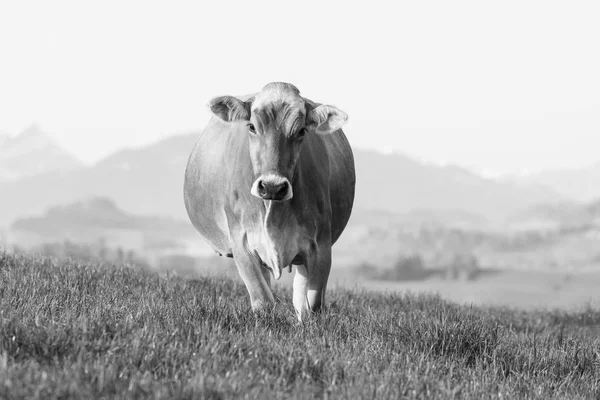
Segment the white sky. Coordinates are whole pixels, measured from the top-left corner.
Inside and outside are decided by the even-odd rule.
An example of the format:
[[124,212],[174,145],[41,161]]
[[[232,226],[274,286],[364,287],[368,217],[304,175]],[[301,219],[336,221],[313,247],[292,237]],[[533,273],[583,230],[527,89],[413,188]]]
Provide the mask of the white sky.
[[293,82],[307,97],[339,106],[351,115],[346,131],[353,146],[393,150],[438,163],[451,162],[491,174],[580,166],[600,161],[600,51],[600,1],[426,1],[386,2],[302,1],[293,2],[235,1],[101,1],[24,1],[0,0],[0,131],[15,135],[34,121],[84,161],[92,162],[121,147],[141,145],[175,133],[201,129],[209,117],[205,105],[213,95],[254,93],[271,80]]

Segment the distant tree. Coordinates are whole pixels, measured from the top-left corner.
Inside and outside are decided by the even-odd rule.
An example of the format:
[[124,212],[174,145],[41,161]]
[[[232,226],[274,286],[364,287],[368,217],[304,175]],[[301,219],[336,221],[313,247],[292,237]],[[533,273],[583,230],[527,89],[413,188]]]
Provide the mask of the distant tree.
[[117,261],[118,263],[122,263],[125,261],[124,252],[122,248],[120,247],[118,247],[116,251],[116,255]]
[[359,266],[355,268],[355,274],[359,276],[371,279],[379,279],[381,274],[381,269],[380,269],[373,265],[367,262],[362,262]]
[[379,268],[369,263],[362,263],[356,270],[358,275],[371,279],[398,281],[422,280],[432,275],[432,271],[427,268],[422,257],[418,254],[415,254],[407,256],[401,255],[391,268]]
[[107,247],[103,246],[102,245],[99,249],[98,254],[98,258],[99,256],[100,260],[104,260],[104,261],[108,260],[109,253]]
[[462,252],[460,253],[455,253],[446,264],[441,267],[445,270],[445,275],[447,280],[465,280],[469,281],[475,279],[476,276],[480,269],[479,263],[477,257],[471,253]]
[[417,254],[414,254],[406,257],[402,255],[396,262],[390,272],[389,279],[396,280],[421,280],[429,276],[428,272],[421,256]]

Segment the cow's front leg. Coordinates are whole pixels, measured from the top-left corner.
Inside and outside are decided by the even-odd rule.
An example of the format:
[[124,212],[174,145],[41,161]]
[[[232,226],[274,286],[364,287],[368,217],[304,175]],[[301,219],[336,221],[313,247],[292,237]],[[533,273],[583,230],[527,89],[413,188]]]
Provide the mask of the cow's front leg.
[[261,264],[261,271],[262,275],[266,282],[268,287],[271,288],[271,274],[272,274],[270,270],[264,267],[265,266]]
[[310,312],[317,312],[325,305],[325,293],[328,279],[331,267],[331,246],[324,246],[318,251],[306,260],[306,265],[299,265],[297,266],[293,284],[293,303],[299,320],[302,320]]
[[318,255],[315,258],[314,263],[307,265],[308,271],[308,287],[307,296],[310,307],[313,312],[319,311],[325,304],[325,294],[327,283],[331,268],[331,246],[324,246],[319,249]]
[[308,303],[307,295],[308,285],[308,274],[307,269],[305,265],[296,265],[296,269],[293,281],[293,304],[296,311],[297,318],[301,321],[308,315],[310,311],[310,307]]
[[270,280],[268,276],[265,278],[263,271],[262,262],[258,256],[250,253],[242,245],[234,249],[234,260],[240,275],[246,287],[250,297],[252,309],[257,311],[272,308],[274,304],[274,297],[270,288]]

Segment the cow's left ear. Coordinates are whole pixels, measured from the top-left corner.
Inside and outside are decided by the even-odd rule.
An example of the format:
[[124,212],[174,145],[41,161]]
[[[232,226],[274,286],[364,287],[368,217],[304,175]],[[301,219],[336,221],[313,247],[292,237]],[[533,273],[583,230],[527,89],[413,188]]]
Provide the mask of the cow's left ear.
[[248,121],[250,118],[250,103],[238,99],[232,96],[221,96],[212,99],[208,105],[212,112],[223,121],[227,122],[242,121],[240,120]]
[[319,134],[326,134],[334,132],[341,128],[346,122],[348,118],[346,113],[331,105],[321,105],[309,111],[307,118],[307,124],[315,129],[315,132]]

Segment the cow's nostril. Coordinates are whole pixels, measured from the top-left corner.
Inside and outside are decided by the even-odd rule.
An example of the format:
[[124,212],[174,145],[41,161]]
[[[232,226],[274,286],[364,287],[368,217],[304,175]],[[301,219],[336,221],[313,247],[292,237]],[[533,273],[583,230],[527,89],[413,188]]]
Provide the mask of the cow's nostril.
[[278,188],[276,193],[275,198],[279,199],[283,199],[286,195],[287,194],[288,186],[287,182],[282,182],[284,183],[280,184]]
[[267,190],[264,184],[263,180],[259,180],[257,184],[257,188],[258,192],[261,197],[266,195],[267,194]]

